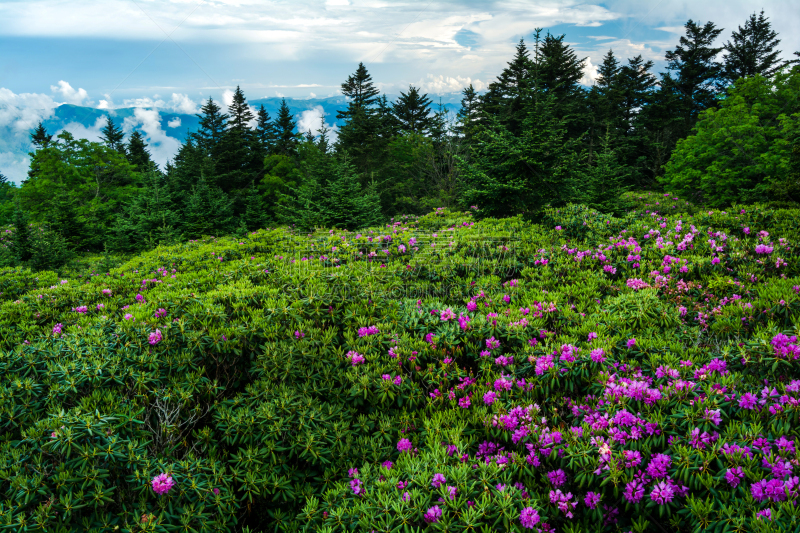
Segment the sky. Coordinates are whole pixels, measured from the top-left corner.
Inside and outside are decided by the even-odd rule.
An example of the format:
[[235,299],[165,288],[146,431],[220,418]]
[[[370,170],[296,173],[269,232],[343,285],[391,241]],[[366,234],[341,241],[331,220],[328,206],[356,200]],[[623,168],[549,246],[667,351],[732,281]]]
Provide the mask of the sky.
[[[665,70],[664,53],[676,45],[687,20],[710,21],[723,29],[720,45],[753,13],[763,8],[781,39],[785,58],[800,48],[800,13],[795,0],[763,0],[760,4],[739,0],[610,0],[606,2],[562,0],[288,0],[0,0],[0,171],[18,182],[24,175],[27,162],[27,133],[40,119],[50,117],[58,105],[65,103],[111,110],[132,106],[141,110],[125,124],[128,132],[137,127],[156,143],[156,159],[163,164],[176,144],[164,129],[154,127],[159,111],[192,114],[208,96],[224,101],[238,84],[250,100],[266,97],[320,98],[336,96],[344,79],[363,61],[380,89],[391,96],[413,84],[432,94],[455,94],[471,83],[480,90],[496,77],[511,57],[520,38],[530,39],[535,27],[561,35],[587,60],[583,83],[591,85],[602,57],[610,47],[622,60],[640,54],[656,63],[656,73]],[[96,139],[100,128],[72,125],[73,133]],[[316,123],[318,116],[304,118]]]

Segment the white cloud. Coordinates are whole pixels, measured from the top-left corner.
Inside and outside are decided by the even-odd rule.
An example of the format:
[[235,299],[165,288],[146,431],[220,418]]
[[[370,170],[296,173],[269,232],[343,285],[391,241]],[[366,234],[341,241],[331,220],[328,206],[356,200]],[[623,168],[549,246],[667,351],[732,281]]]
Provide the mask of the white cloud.
[[350,5],[350,4],[349,0],[326,0],[326,6],[346,6]]
[[[324,110],[322,106],[315,106],[314,108],[305,110],[301,113],[297,122],[297,126],[298,132],[304,133],[311,131],[315,137],[319,135],[325,115]],[[335,142],[338,137],[338,128],[335,124],[333,125],[325,123],[325,127],[329,129],[328,136],[330,142]]]
[[181,126],[181,121],[180,117],[175,117],[174,119],[170,120],[167,124],[169,128],[176,128]]
[[26,178],[29,164],[29,158],[27,154],[32,148],[29,135],[31,130],[41,121],[53,116],[55,109],[58,105],[49,94],[26,93],[16,94],[7,88],[0,88],[0,171],[14,182],[19,183]]
[[123,129],[127,134],[136,128],[141,130],[145,138],[154,161],[163,167],[179,150],[181,143],[178,139],[168,136],[166,132],[161,128],[161,118],[158,110],[152,109],[136,108],[133,117],[126,117],[123,124]]
[[233,103],[234,91],[230,90],[231,89],[227,89],[223,92],[222,99],[222,100],[225,106],[228,107]]
[[88,97],[88,94],[86,90],[82,88],[76,90],[67,82],[62,80],[56,85],[51,87],[51,91],[60,95],[67,103],[75,105],[82,105]]
[[426,93],[440,94],[460,92],[465,88],[472,84],[476,91],[481,91],[487,85],[479,79],[474,80],[469,77],[454,76],[454,77],[441,75],[437,76],[428,73],[426,80],[420,80],[417,85]]
[[72,122],[63,127],[61,131],[68,131],[76,138],[80,138],[95,142],[101,141],[102,136],[101,129],[106,125],[106,117],[102,116],[97,118],[94,125],[88,127],[76,122]]
[[583,76],[580,83],[587,86],[592,86],[598,76],[598,67],[592,63],[591,58],[587,58],[584,67],[583,72]]
[[196,114],[198,111],[198,107],[196,103],[190,99],[188,95],[176,93],[172,93],[172,98],[168,107],[170,109],[177,113],[192,114]]

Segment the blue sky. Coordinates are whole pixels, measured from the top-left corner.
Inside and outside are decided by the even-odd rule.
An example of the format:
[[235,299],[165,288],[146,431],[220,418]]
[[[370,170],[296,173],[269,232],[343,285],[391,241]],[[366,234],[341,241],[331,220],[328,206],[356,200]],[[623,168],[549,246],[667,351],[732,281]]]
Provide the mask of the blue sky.
[[[333,96],[360,60],[364,61],[381,89],[393,95],[413,84],[432,94],[456,93],[471,82],[479,89],[494,79],[512,55],[519,37],[529,37],[536,26],[561,34],[588,60],[584,82],[590,85],[597,65],[609,47],[622,59],[640,54],[656,62],[657,71],[664,69],[664,51],[675,46],[687,20],[712,21],[724,29],[720,43],[753,12],[763,8],[783,40],[781,46],[787,58],[800,47],[800,14],[796,0],[766,0],[759,4],[735,0],[614,0],[605,2],[494,0],[314,0],[0,0],[0,171],[15,178],[25,174],[25,133],[29,124],[52,115],[56,105],[66,103],[110,109],[128,107],[192,114],[199,102],[210,95],[221,100],[238,84],[250,99],[280,96],[304,98]],[[166,148],[157,154],[162,161],[170,155]],[[151,127],[154,142],[161,135]],[[96,131],[82,132],[90,138]]]

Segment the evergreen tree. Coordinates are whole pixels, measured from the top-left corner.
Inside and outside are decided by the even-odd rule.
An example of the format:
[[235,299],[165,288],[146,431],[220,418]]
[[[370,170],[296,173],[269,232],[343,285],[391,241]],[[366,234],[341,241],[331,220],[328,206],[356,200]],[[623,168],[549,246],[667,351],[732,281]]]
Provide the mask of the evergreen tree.
[[197,182],[197,177],[201,175],[210,176],[215,176],[215,159],[208,153],[193,139],[191,134],[180,148],[174,159],[174,165],[170,165],[166,170],[167,186],[175,202],[178,206],[178,210],[182,211],[193,191]]
[[108,148],[124,153],[125,147],[123,140],[124,139],[124,135],[122,131],[113,121],[109,115],[107,115],[106,125],[101,129],[102,141]]
[[197,146],[213,156],[216,155],[218,146],[222,140],[226,129],[226,124],[229,117],[223,113],[221,109],[213,100],[213,98],[209,98],[201,109],[201,113],[196,116],[200,119],[200,130],[191,134],[190,138],[195,142]]
[[723,48],[711,46],[723,29],[715,27],[714,22],[708,22],[701,26],[690,19],[685,25],[686,34],[680,37],[680,44],[673,50],[667,51],[668,70],[675,72],[675,77],[668,75],[662,75],[662,86],[665,90],[674,92],[682,103],[681,109],[672,109],[673,113],[677,112],[683,115],[686,122],[686,132],[693,124],[700,112],[716,104],[717,86],[722,72],[722,65],[714,59]]
[[258,108],[256,129],[254,134],[257,140],[257,151],[265,157],[267,153],[269,153],[276,138],[275,126],[263,104]]
[[605,135],[600,139],[600,147],[594,160],[583,171],[582,186],[580,190],[580,200],[592,208],[605,213],[619,214],[624,210],[623,194],[626,190],[626,182],[630,173],[629,167],[620,164],[616,153],[612,146],[611,126],[607,126]]
[[12,224],[14,228],[14,232],[11,244],[11,250],[14,260],[18,263],[24,263],[31,259],[33,246],[32,239],[31,230],[27,213],[20,208],[19,202],[16,202],[15,209],[12,220]]
[[729,41],[724,44],[724,48],[727,52],[724,61],[722,76],[726,82],[732,84],[742,77],[749,77],[758,74],[768,78],[772,76],[785,65],[779,58],[781,51],[776,48],[781,41],[777,37],[778,33],[771,29],[771,24],[762,10],[758,16],[754,13],[746,21],[744,27],[739,26],[738,31],[732,32],[733,42]]
[[385,114],[386,109],[376,109],[376,105],[386,107],[387,102],[381,103],[378,90],[374,85],[372,78],[363,63],[359,63],[356,72],[348,77],[341,87],[342,93],[348,100],[347,109],[337,112],[337,118],[344,121],[340,129],[337,144],[338,149],[349,154],[353,163],[362,174],[367,175],[375,171],[380,165],[383,155],[383,146],[384,134],[389,123]]
[[233,204],[230,198],[218,188],[209,185],[202,174],[197,182],[191,195],[188,200],[184,213],[184,227],[186,236],[190,238],[197,238],[219,232],[224,233],[230,231],[234,223],[233,216]]
[[348,106],[346,110],[341,110],[337,115],[337,119],[342,119],[348,122],[353,120],[359,110],[367,110],[377,103],[379,92],[375,87],[371,77],[363,63],[360,62],[356,72],[348,77],[341,87],[343,95],[348,98]]
[[52,140],[53,135],[48,134],[46,129],[44,126],[42,121],[40,121],[34,131],[31,135],[31,141],[36,148],[45,148],[49,145]]
[[242,208],[246,189],[257,177],[263,166],[264,154],[259,148],[255,133],[251,128],[250,124],[255,118],[240,87],[236,88],[229,109],[229,118],[225,132],[216,151],[215,162],[216,182],[226,193],[233,194],[236,207]]
[[275,121],[276,139],[273,148],[273,153],[278,155],[293,156],[297,155],[297,149],[300,143],[300,138],[303,136],[295,131],[297,126],[296,122],[284,97],[281,103],[277,117]]
[[537,80],[536,72],[540,41],[539,40],[541,29],[537,28],[535,34],[534,60],[530,59],[530,53],[523,39],[517,44],[515,55],[495,81],[488,86],[487,91],[480,99],[480,111],[484,115],[495,119],[513,134],[518,133],[525,114],[524,109],[528,104]]
[[478,123],[479,113],[479,97],[472,84],[462,90],[463,97],[461,101],[461,106],[457,115],[455,131],[457,134],[461,135],[469,142],[472,138]]
[[254,231],[263,228],[266,222],[264,201],[255,186],[251,186],[246,197],[245,206],[245,210],[242,216],[242,225],[249,231]]
[[498,217],[520,214],[533,215],[549,204],[562,205],[579,197],[577,178],[578,158],[575,143],[567,138],[566,120],[555,113],[555,95],[551,94],[534,102],[528,109],[519,134],[515,135],[500,124],[483,128],[478,134],[469,163],[462,161],[461,167],[464,183],[463,202],[467,205],[476,204],[484,215]]
[[578,59],[576,52],[567,44],[563,42],[565,35],[563,34],[557,37],[548,32],[541,46],[541,63],[538,69],[539,84],[546,93],[555,95],[557,103],[561,103],[570,97],[574,96],[582,77],[586,59]]
[[420,94],[419,89],[410,85],[407,94],[401,91],[400,96],[393,106],[393,112],[397,120],[400,131],[404,134],[413,134],[424,135],[429,133],[434,123],[430,106],[432,102],[427,96],[427,94]]
[[128,252],[133,252],[163,244],[171,244],[177,241],[179,237],[178,229],[180,224],[178,214],[175,210],[172,197],[164,177],[161,173],[150,170],[144,177],[144,186],[136,195],[131,198],[117,218],[111,232],[111,248],[117,251]]
[[147,148],[147,144],[139,131],[133,131],[126,148],[126,154],[128,161],[136,167],[138,171],[142,173],[152,171],[156,169],[156,164],[152,161],[150,152]]
[[623,132],[627,135],[631,134],[635,127],[635,120],[640,110],[646,106],[649,100],[649,96],[658,84],[658,80],[650,71],[654,65],[653,61],[644,61],[641,55],[629,59],[627,65],[622,66],[619,72],[619,85],[621,97],[621,115],[623,123]]

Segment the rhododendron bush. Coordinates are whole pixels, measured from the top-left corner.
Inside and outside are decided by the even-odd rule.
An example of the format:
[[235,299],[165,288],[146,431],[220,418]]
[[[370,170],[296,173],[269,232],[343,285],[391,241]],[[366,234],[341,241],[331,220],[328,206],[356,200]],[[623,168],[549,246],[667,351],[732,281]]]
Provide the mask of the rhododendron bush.
[[639,209],[614,219],[576,205],[548,212],[539,220],[473,218],[480,210],[458,213],[440,209],[420,219],[404,218],[358,233],[328,230],[307,234],[284,228],[260,231],[239,239],[208,238],[146,253],[107,273],[87,270],[69,276],[13,270],[0,273],[0,365],[5,379],[0,387],[0,523],[8,530],[51,531],[612,531],[795,531],[800,524],[799,406],[800,386],[798,212],[740,205],[726,212],[689,209],[672,198],[638,194]]

